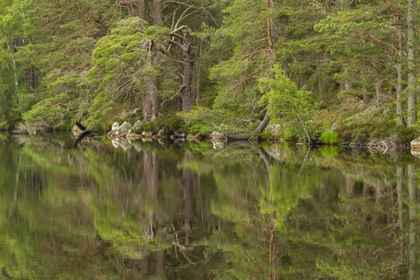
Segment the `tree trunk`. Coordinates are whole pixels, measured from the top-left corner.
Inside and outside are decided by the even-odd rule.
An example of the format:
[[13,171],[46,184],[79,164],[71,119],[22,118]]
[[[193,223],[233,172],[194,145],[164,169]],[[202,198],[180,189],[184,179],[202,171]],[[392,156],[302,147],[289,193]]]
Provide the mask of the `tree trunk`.
[[158,92],[156,80],[155,78],[148,78],[147,77],[146,82],[147,87],[144,95],[143,96],[143,120],[146,121],[150,121],[157,117],[158,113],[158,97],[157,90]]
[[257,133],[262,133],[267,126],[269,122],[270,118],[269,113],[269,111],[268,108],[265,114],[264,118],[261,122],[257,128]]
[[402,44],[403,40],[402,35],[402,29],[400,25],[399,29],[398,42],[399,40],[398,47],[398,57],[399,61],[396,68],[397,68],[397,82],[396,95],[397,93],[396,102],[396,125],[398,126],[402,126],[404,125],[403,116],[402,99],[403,85],[403,77],[402,70],[403,48]]
[[417,116],[417,111],[416,107],[417,101],[417,90],[415,84],[415,76],[414,71],[415,55],[414,48],[416,43],[415,40],[415,27],[416,29],[415,17],[417,10],[417,5],[416,0],[408,0],[407,27],[407,41],[408,49],[407,53],[408,65],[408,75],[407,82],[408,92],[407,115],[407,126],[409,127],[413,126],[416,122]]
[[[143,121],[150,121],[157,117],[158,113],[158,92],[157,81],[155,77],[145,77],[146,88],[145,92],[143,96],[143,106],[142,110],[143,114]],[[152,47],[153,43],[151,40],[145,40],[142,47],[148,54],[147,63],[147,67],[153,67],[159,63],[156,60],[155,56],[152,51]]]
[[154,24],[158,26],[162,26],[163,25],[162,14],[162,5],[161,0],[153,0],[153,14]]
[[[190,43],[189,36],[188,27],[184,25],[176,29],[169,34],[180,40],[180,42],[173,40],[169,40],[170,43],[176,46],[180,49],[182,53],[183,71],[183,82],[182,86],[180,90],[180,94],[182,105],[183,112],[189,112],[191,109],[192,80],[192,63],[190,49]],[[182,34],[178,33],[182,31]]]
[[139,0],[137,6],[137,13],[139,17],[146,21],[148,20],[146,9],[146,7],[145,0]]

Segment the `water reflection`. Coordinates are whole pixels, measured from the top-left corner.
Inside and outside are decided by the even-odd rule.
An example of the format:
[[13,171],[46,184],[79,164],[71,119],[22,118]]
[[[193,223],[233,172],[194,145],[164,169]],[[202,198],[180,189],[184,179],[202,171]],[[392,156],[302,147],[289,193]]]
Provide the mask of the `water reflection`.
[[261,146],[239,143],[214,150],[211,143],[191,143],[181,147],[148,143],[136,143],[136,149],[125,149],[106,140],[98,143],[85,143],[82,148],[72,149],[72,138],[55,136],[49,139],[41,138],[17,140],[0,138],[0,228],[0,264],[4,277],[11,279],[393,279],[417,279],[418,222],[419,218],[417,192],[418,160],[409,154],[380,154],[359,150],[341,150],[337,147],[309,150],[305,147],[288,147],[284,145]]

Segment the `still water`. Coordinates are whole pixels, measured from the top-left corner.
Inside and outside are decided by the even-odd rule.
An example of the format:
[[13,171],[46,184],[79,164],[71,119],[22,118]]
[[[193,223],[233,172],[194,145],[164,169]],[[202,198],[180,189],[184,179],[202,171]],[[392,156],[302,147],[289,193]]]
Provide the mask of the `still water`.
[[407,153],[387,153],[365,150],[346,150],[335,147],[316,149],[283,145],[266,145],[234,144],[215,151],[210,143],[191,143],[182,147],[155,143],[141,143],[131,146],[126,143],[112,143],[106,139],[74,148],[71,137],[52,135],[48,138],[0,137],[0,253],[1,279],[312,279],[418,279],[420,215],[417,178],[420,160]]

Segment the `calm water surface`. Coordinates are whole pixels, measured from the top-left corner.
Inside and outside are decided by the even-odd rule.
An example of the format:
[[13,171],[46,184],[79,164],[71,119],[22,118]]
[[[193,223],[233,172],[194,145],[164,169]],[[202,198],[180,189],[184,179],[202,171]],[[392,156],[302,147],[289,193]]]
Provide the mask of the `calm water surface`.
[[55,136],[46,138],[0,137],[0,263],[3,279],[303,279],[418,279],[420,215],[417,178],[420,160],[407,153],[390,153],[332,148],[312,149],[282,145],[263,146],[235,144],[215,151],[210,143],[194,143],[179,147],[173,145],[113,143],[105,138],[97,143],[86,142],[74,149],[71,136]]

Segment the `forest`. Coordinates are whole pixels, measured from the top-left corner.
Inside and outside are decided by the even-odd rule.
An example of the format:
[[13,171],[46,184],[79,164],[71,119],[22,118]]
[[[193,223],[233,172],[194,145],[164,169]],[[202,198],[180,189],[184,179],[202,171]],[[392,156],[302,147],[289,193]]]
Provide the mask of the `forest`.
[[417,135],[418,49],[418,14],[417,1],[339,0],[185,0],[181,1],[163,0],[0,0],[0,100],[0,130],[12,131],[22,124],[41,130],[69,130],[78,119],[91,128],[108,130],[114,121],[141,121],[155,125],[181,126],[187,131],[207,135],[216,130],[244,132],[254,135],[312,142],[315,138],[325,143],[366,142],[375,139],[388,139],[402,143],[413,140]]

